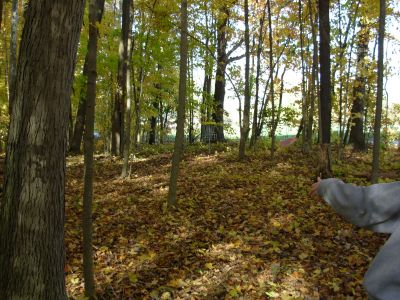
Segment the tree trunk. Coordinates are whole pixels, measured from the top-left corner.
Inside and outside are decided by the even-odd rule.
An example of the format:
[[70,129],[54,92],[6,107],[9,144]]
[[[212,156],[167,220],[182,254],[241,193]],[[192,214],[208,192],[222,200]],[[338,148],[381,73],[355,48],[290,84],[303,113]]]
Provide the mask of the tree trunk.
[[301,70],[302,79],[301,82],[301,92],[302,114],[303,123],[302,142],[302,149],[303,153],[308,153],[310,149],[308,148],[307,137],[308,122],[307,109],[306,93],[305,82],[306,81],[305,76],[305,71],[304,46],[304,37],[303,28],[302,5],[302,1],[298,0],[298,13],[299,23],[300,45]]
[[224,123],[224,109],[225,87],[226,80],[225,78],[225,74],[227,62],[227,41],[226,32],[229,14],[229,10],[227,6],[223,6],[220,12],[222,19],[218,22],[217,39],[217,63],[215,80],[214,99],[214,104],[212,116],[215,123],[215,128],[214,133],[216,134],[216,138],[218,142],[225,142],[223,125]]
[[[274,124],[275,122],[275,105],[274,82],[274,78],[273,71],[274,73],[273,54],[273,48],[272,27],[272,22],[271,9],[270,0],[267,0],[268,16],[269,38],[269,57],[270,79],[270,94],[271,100],[272,118],[271,123]],[[271,130],[271,155],[272,159],[274,157],[275,147],[275,131],[272,125]]]
[[164,142],[164,115],[163,117],[164,111],[164,107],[162,101],[160,101],[159,104],[159,121],[160,131],[159,138],[160,144],[163,144]]
[[328,177],[332,177],[330,141],[331,125],[331,82],[330,59],[330,39],[329,0],[319,0],[319,14],[320,22],[319,26],[320,36],[320,76],[321,80],[320,85],[320,115],[322,136],[321,137],[321,147],[319,167],[319,172],[324,178]]
[[384,67],[383,63],[384,57],[384,42],[385,30],[386,8],[385,0],[380,0],[379,30],[378,45],[378,72],[377,93],[376,108],[374,128],[374,136],[373,155],[373,159],[372,174],[371,179],[372,183],[377,183],[379,176],[380,145],[380,135],[381,125],[382,109],[383,87],[383,73]]
[[115,96],[115,100],[113,112],[112,127],[112,155],[123,155],[124,145],[124,131],[125,119],[124,117],[126,101],[126,81],[127,73],[126,62],[128,58],[128,36],[130,31],[129,12],[130,0],[122,0],[122,16],[121,35],[119,47],[118,75],[117,78],[117,91]]
[[276,132],[277,128],[279,124],[281,115],[283,98],[284,86],[284,78],[287,68],[287,66],[285,66],[283,71],[282,72],[280,81],[281,85],[280,88],[279,101],[278,106],[277,113],[274,124],[273,125],[273,132]]
[[[157,123],[157,119],[154,115],[150,117],[150,126],[149,139],[149,143],[150,145],[154,145],[156,142]],[[158,111],[159,101],[160,103],[160,98],[157,94],[156,99],[153,103],[153,108],[157,111]],[[160,85],[159,83],[155,85],[156,89],[160,90]]]
[[67,146],[68,115],[76,56],[84,8],[84,0],[37,0],[28,2],[20,48],[15,86],[14,100],[8,139],[4,192],[0,207],[0,299],[66,299],[64,267],[65,263],[64,229],[65,158]]
[[[207,128],[209,128],[209,125],[205,125],[206,122],[210,122],[210,113],[212,105],[211,92],[212,76],[213,66],[212,59],[210,56],[209,51],[205,51],[204,62],[204,77],[202,93],[202,101],[200,110],[201,116],[201,129],[200,138],[203,143],[208,142],[208,137],[206,133]],[[210,39],[210,34],[212,37],[212,33],[209,32],[208,15],[208,7],[207,5],[205,14],[206,36],[206,40],[205,45],[206,49],[209,49]]]
[[359,35],[358,45],[357,64],[357,75],[354,88],[353,89],[353,105],[351,110],[352,122],[353,126],[351,126],[350,131],[350,138],[349,142],[353,144],[355,150],[360,151],[366,151],[366,146],[364,134],[364,112],[366,99],[366,86],[367,82],[366,71],[366,63],[365,59],[368,53],[369,33],[368,27],[363,23],[361,23]]
[[177,207],[177,181],[179,173],[179,166],[181,158],[183,152],[184,140],[185,107],[186,97],[187,68],[188,56],[188,41],[187,30],[188,26],[187,13],[187,0],[181,0],[181,30],[180,53],[180,68],[179,91],[178,105],[176,138],[175,140],[170,179],[168,198],[168,207],[170,210]]
[[187,73],[188,79],[188,89],[190,93],[188,99],[188,109],[189,113],[188,128],[188,140],[190,144],[193,144],[195,140],[194,131],[194,110],[195,106],[194,99],[194,93],[195,85],[193,75],[194,66],[193,61],[194,60],[193,55],[193,49],[191,49],[190,54],[188,60],[188,75]]
[[260,81],[261,69],[261,54],[263,50],[263,45],[264,25],[266,13],[266,9],[267,2],[266,2],[262,12],[262,16],[259,21],[259,34],[257,48],[257,64],[256,68],[255,89],[255,99],[253,116],[252,131],[250,143],[250,147],[254,145],[254,151],[257,141],[257,132],[258,116],[259,94]]
[[240,134],[239,156],[239,160],[243,160],[245,157],[246,142],[247,140],[250,128],[249,126],[250,118],[250,100],[251,102],[250,93],[250,45],[249,22],[249,15],[248,0],[244,0],[245,24],[245,44],[246,52],[245,75],[245,89],[244,94],[245,98],[244,100],[243,119],[242,126],[240,131],[241,135]]
[[0,32],[1,30],[2,22],[3,8],[3,0],[0,0]]
[[308,8],[310,12],[309,17],[311,27],[312,35],[313,50],[312,63],[310,91],[310,108],[308,124],[307,133],[308,131],[307,138],[307,143],[310,150],[312,146],[313,128],[315,108],[315,104],[316,100],[318,101],[318,92],[316,92],[316,88],[317,84],[316,85],[318,70],[318,46],[316,29],[315,25],[317,22],[317,14],[314,13],[313,6],[310,0],[308,0]]
[[125,82],[124,86],[126,90],[125,92],[126,102],[126,127],[124,131],[125,134],[123,146],[123,165],[121,173],[121,177],[124,178],[129,176],[129,161],[131,138],[131,120],[132,118],[131,113],[132,101],[131,78],[131,62],[133,53],[132,36],[132,29],[131,31],[132,24],[131,17],[130,0],[128,0],[123,2],[124,7],[122,9],[127,10],[126,15],[128,25],[127,40],[127,58],[124,62],[125,66],[124,67],[126,71],[125,78]]
[[[80,149],[82,141],[85,126],[86,112],[86,100],[87,96],[86,92],[88,72],[88,54],[86,54],[83,68],[82,75],[85,79],[84,85],[80,87],[79,96],[79,101],[77,113],[73,133],[70,137],[70,143],[69,152],[76,154],[80,153]],[[104,9],[104,5],[102,0],[98,0],[98,10],[96,14],[96,22],[101,23],[103,15]]]
[[105,0],[90,0],[89,5],[89,34],[87,58],[87,78],[86,118],[84,141],[84,187],[83,210],[83,272],[85,288],[85,296],[91,299],[95,299],[95,290],[93,269],[92,240],[92,212],[93,190],[93,164],[94,142],[95,105],[96,99],[97,62],[97,51],[98,31],[96,22],[98,22],[98,12],[103,10]]
[[13,100],[15,92],[15,84],[17,68],[17,52],[18,30],[18,22],[19,18],[18,9],[18,0],[12,0],[12,11],[11,26],[10,49],[10,54],[9,65],[10,69],[9,74],[9,112],[11,116],[13,104]]
[[[86,114],[86,99],[87,95],[86,94],[85,87],[81,85],[79,93],[79,102],[78,107],[73,134],[71,138],[69,151],[74,154],[79,154],[84,130]],[[82,75],[85,79],[85,83],[87,84],[86,80],[88,76],[88,56],[86,53],[85,60]]]

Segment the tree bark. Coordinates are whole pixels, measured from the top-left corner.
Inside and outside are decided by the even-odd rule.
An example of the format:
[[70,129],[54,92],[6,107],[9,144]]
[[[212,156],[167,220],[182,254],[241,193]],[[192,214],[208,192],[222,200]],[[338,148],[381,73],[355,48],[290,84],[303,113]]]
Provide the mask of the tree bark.
[[384,42],[385,30],[386,8],[385,0],[380,0],[379,30],[378,39],[378,72],[377,93],[376,108],[374,128],[374,136],[373,155],[372,174],[371,179],[372,183],[377,183],[379,176],[380,145],[380,135],[381,125],[382,109],[383,87],[383,73],[384,67],[383,63],[384,57]]
[[[274,78],[273,71],[274,73],[273,54],[273,48],[272,27],[272,22],[271,9],[270,0],[267,0],[268,16],[269,38],[269,44],[270,48],[269,55],[270,79],[270,94],[271,100],[272,118],[271,123],[274,124],[275,122],[275,105],[274,82]],[[272,124],[271,131],[271,155],[272,159],[274,157],[275,147],[275,132],[274,127]]]
[[318,102],[318,92],[316,92],[316,88],[317,84],[316,85],[318,70],[318,46],[316,29],[315,25],[317,22],[317,14],[314,13],[313,6],[310,0],[308,0],[309,17],[312,35],[313,51],[311,72],[310,95],[310,108],[307,132],[307,138],[308,148],[311,149],[312,147],[313,127],[314,119],[315,105],[316,99]]
[[255,99],[253,116],[252,131],[250,143],[250,146],[254,146],[254,151],[256,146],[257,140],[257,136],[258,113],[259,97],[260,78],[261,74],[261,54],[263,50],[263,45],[264,37],[263,39],[264,31],[264,26],[267,6],[267,1],[263,9],[262,16],[259,21],[259,34],[257,48],[257,63],[256,67],[255,90]]
[[124,147],[124,133],[125,117],[124,117],[126,101],[126,81],[127,73],[126,62],[128,58],[128,37],[130,29],[129,14],[130,0],[122,0],[122,16],[121,35],[119,47],[119,59],[118,64],[117,89],[113,111],[112,128],[112,154],[122,156]]
[[99,20],[98,11],[102,12],[104,7],[105,0],[90,0],[89,5],[89,36],[87,58],[87,74],[86,109],[86,118],[84,140],[84,187],[83,210],[83,271],[85,292],[85,296],[91,299],[95,299],[95,287],[93,270],[92,239],[92,213],[93,191],[93,165],[94,143],[94,132],[95,114],[96,92],[97,68],[97,57],[98,29],[96,24]]
[[183,151],[184,141],[185,106],[186,98],[187,67],[188,57],[188,41],[187,30],[188,26],[187,13],[187,0],[181,0],[181,30],[180,53],[180,68],[179,91],[178,105],[176,138],[175,140],[170,179],[168,198],[168,208],[171,210],[177,207],[177,181],[179,173],[179,167]]
[[250,58],[250,44],[249,21],[249,13],[248,0],[244,0],[245,24],[245,44],[246,52],[245,75],[245,87],[244,94],[245,98],[244,100],[243,119],[242,126],[240,131],[241,135],[240,134],[239,156],[239,160],[243,160],[245,157],[246,142],[247,140],[250,128],[249,126],[250,118]]
[[[69,151],[73,154],[79,154],[83,136],[85,126],[86,112],[86,102],[87,94],[86,94],[88,71],[88,54],[86,54],[83,68],[82,75],[85,79],[85,84],[80,88],[79,95],[79,101],[77,113],[73,133],[70,137],[70,144]],[[101,23],[104,11],[104,7],[103,0],[98,0],[98,9],[96,13],[96,22]]]
[[[202,101],[200,110],[201,116],[201,129],[200,138],[203,143],[207,142],[208,140],[206,129],[210,126],[203,123],[210,122],[211,113],[210,113],[212,104],[211,97],[211,90],[212,78],[213,64],[212,59],[210,56],[210,51],[205,51],[204,60],[204,77],[202,93]],[[206,6],[205,16],[206,34],[206,40],[205,45],[206,49],[209,49],[210,39],[210,35],[212,38],[212,33],[209,32],[208,10],[208,6]]]
[[307,108],[306,94],[305,83],[306,79],[305,78],[305,72],[304,47],[304,41],[303,24],[302,9],[302,5],[301,0],[298,0],[298,13],[299,23],[300,45],[301,70],[302,79],[301,82],[301,95],[302,111],[303,127],[304,129],[302,133],[302,149],[304,154],[309,152],[308,144],[306,140],[307,136],[308,123]]
[[128,11],[127,14],[128,31],[127,36],[127,58],[124,62],[125,66],[124,67],[126,71],[125,78],[125,84],[126,110],[126,127],[124,131],[125,134],[123,146],[123,165],[121,173],[121,177],[124,178],[129,176],[129,161],[131,138],[131,124],[132,118],[131,114],[132,101],[131,78],[131,62],[133,53],[132,36],[132,32],[131,28],[132,26],[133,14],[131,17],[131,12],[130,5],[131,0],[127,0],[126,3],[124,1],[124,9]]
[[225,4],[220,10],[220,14],[222,19],[218,21],[217,40],[217,63],[215,80],[214,99],[214,104],[212,116],[215,123],[215,128],[214,133],[216,134],[216,138],[218,142],[225,142],[223,125],[224,123],[224,109],[225,87],[226,82],[225,75],[227,63],[227,35],[226,33],[229,15],[229,9]]
[[9,75],[9,112],[11,116],[13,104],[13,100],[15,91],[15,86],[17,62],[17,53],[18,31],[18,22],[19,18],[18,9],[18,0],[12,0],[12,11],[11,24],[10,51],[10,55],[9,64],[10,68]]
[[[73,154],[79,154],[85,125],[86,111],[86,99],[87,95],[86,94],[85,87],[81,85],[79,93],[79,102],[78,107],[73,134],[71,137],[70,147],[69,151]],[[88,56],[86,53],[85,60],[82,75],[85,79],[87,79],[88,75]],[[87,86],[87,80],[84,81]]]
[[324,178],[328,177],[332,177],[330,141],[331,127],[331,82],[330,59],[330,39],[329,0],[319,0],[319,14],[320,22],[319,26],[320,36],[320,76],[321,80],[320,85],[320,109],[321,129],[322,133],[321,140],[321,147],[319,168],[319,172]]
[[19,54],[13,106],[8,138],[4,195],[0,207],[0,299],[66,299],[64,267],[65,263],[64,227],[65,158],[67,146],[68,115],[76,56],[84,8],[84,0],[37,0],[28,2]]
[[2,22],[3,8],[3,0],[0,0],[0,29],[1,31]]
[[368,27],[363,23],[361,23],[360,28],[358,45],[357,64],[357,75],[354,88],[353,89],[353,105],[351,111],[352,121],[352,125],[350,129],[350,138],[349,142],[353,144],[355,150],[360,151],[366,151],[366,146],[364,134],[364,118],[365,116],[364,111],[366,99],[366,90],[367,78],[365,73],[366,69],[366,63],[365,59],[368,53],[369,33]]
[[[150,126],[149,139],[149,143],[150,145],[154,145],[156,142],[157,122],[157,117],[153,115],[150,118]],[[159,108],[160,97],[158,94],[152,104],[154,109],[154,110],[158,112]],[[158,82],[155,86],[156,89],[161,90],[161,84],[159,83]]]

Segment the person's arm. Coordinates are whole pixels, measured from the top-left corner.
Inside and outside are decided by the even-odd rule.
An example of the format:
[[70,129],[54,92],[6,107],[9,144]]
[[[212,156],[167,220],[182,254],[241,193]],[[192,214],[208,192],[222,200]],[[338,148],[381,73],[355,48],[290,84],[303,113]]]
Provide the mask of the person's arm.
[[392,233],[400,223],[400,182],[396,182],[383,184],[377,184],[365,187],[356,186],[351,184],[345,184],[340,180],[331,178],[331,179],[320,180],[312,186],[311,194],[319,194],[333,209],[347,220],[357,226],[367,228],[377,232]]

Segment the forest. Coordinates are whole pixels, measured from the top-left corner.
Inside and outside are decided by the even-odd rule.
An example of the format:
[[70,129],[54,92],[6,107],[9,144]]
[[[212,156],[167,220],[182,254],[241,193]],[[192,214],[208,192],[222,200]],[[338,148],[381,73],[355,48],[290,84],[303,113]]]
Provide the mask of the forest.
[[[400,100],[391,82],[400,82],[400,4],[395,0],[158,0],[0,0],[0,269],[0,299],[369,299],[398,299],[373,293],[362,278],[373,271],[375,255],[389,243],[399,230],[373,230],[373,226],[361,226],[349,216],[350,210],[342,212],[333,203],[331,193],[322,194],[320,187],[337,178],[349,185],[386,187],[400,180]],[[400,212],[390,208],[384,215],[399,216]],[[392,285],[400,293],[399,281]],[[347,202],[357,197],[349,193]],[[320,197],[314,197],[316,186]]]

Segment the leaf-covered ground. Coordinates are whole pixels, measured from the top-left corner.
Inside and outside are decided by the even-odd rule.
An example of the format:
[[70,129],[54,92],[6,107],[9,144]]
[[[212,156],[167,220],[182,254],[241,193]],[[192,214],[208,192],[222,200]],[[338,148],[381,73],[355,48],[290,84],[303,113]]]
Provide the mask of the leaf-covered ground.
[[[280,151],[272,162],[267,154],[252,155],[244,162],[237,162],[235,153],[229,152],[210,155],[187,155],[181,165],[178,196],[180,210],[173,214],[166,213],[165,206],[169,177],[170,155],[156,155],[132,162],[132,177],[125,180],[120,180],[121,162],[111,158],[96,159],[94,194],[94,249],[96,289],[99,299],[295,299],[347,298],[362,299],[366,297],[362,287],[362,278],[371,260],[387,237],[356,228],[344,221],[320,200],[312,199],[307,195],[314,178],[315,157],[305,158],[294,146]],[[81,225],[83,164],[80,156],[68,160],[66,208],[67,286],[69,296],[74,300],[83,294]],[[335,173],[349,182],[365,183],[370,169],[369,157],[358,157],[353,153],[345,163],[335,166]],[[386,154],[385,175],[390,180],[398,178],[398,165],[392,154]]]

